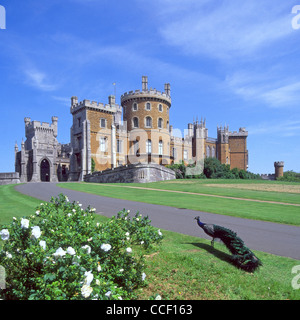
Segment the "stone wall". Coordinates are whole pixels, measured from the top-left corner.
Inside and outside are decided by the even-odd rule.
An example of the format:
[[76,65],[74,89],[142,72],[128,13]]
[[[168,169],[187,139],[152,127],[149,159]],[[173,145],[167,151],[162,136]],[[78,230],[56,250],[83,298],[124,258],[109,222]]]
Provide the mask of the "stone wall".
[[86,175],[84,179],[85,182],[104,183],[144,183],[176,179],[175,172],[172,170],[163,166],[154,163],[146,164],[138,163],[140,164],[133,164],[127,165],[113,169],[106,170],[101,172],[95,172],[92,174]]
[[15,184],[20,183],[19,174],[18,172],[11,172],[7,173],[0,173],[0,185],[11,184]]

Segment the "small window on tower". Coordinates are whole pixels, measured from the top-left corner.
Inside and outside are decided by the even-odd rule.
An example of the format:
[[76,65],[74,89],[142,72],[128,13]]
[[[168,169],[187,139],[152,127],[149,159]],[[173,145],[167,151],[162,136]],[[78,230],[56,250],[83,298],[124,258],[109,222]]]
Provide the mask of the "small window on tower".
[[162,104],[159,104],[158,108],[161,113],[163,111],[163,107]]
[[132,104],[134,105],[132,107],[133,111],[137,111],[138,110],[138,106],[136,102]]
[[149,111],[151,110],[151,104],[152,103],[148,102],[146,104],[146,110]]
[[146,127],[152,127],[152,118],[150,117],[146,117]]
[[158,120],[158,128],[162,129],[163,127],[163,120],[164,119],[160,118]]
[[100,121],[100,126],[101,128],[105,128],[106,126],[106,119],[105,118],[101,118]]

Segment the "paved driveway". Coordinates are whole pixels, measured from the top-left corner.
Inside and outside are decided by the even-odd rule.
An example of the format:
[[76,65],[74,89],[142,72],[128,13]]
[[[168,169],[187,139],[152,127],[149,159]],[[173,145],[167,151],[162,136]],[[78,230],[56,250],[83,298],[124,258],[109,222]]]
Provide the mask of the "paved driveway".
[[138,211],[144,215],[148,215],[154,226],[164,229],[207,239],[211,239],[198,227],[194,217],[199,215],[202,221],[208,223],[217,224],[231,229],[236,232],[244,241],[246,246],[254,250],[258,250],[292,258],[300,260],[300,227],[279,224],[239,218],[185,209],[179,209],[172,207],[157,205],[99,196],[91,194],[60,188],[59,184],[51,183],[28,183],[16,186],[18,191],[45,201],[49,201],[52,196],[56,196],[61,193],[66,194],[71,201],[79,201],[85,208],[89,205],[96,208],[96,212],[105,216],[110,217],[117,214],[122,208],[129,209],[133,215]]

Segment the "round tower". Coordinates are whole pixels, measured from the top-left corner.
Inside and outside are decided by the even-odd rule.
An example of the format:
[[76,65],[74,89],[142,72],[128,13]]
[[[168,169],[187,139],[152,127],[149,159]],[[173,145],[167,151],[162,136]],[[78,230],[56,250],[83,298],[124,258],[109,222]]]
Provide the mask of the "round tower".
[[121,104],[123,108],[124,122],[126,120],[129,139],[129,146],[128,159],[130,163],[141,162],[153,162],[164,165],[169,163],[170,145],[169,122],[169,110],[171,106],[170,85],[169,83],[165,84],[165,92],[157,91],[156,89],[148,88],[148,76],[142,76],[142,90],[137,90],[124,93],[121,97]]
[[275,172],[275,179],[280,178],[278,177],[283,177],[283,173],[284,163],[283,161],[277,161],[279,162],[274,162]]

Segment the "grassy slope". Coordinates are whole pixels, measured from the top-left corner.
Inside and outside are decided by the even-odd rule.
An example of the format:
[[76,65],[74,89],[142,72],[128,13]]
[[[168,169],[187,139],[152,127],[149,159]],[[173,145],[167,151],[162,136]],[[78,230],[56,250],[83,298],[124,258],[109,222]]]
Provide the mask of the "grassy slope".
[[[295,225],[300,226],[300,207],[266,203],[220,198],[200,195],[184,194],[150,190],[126,188],[126,186],[136,186],[133,184],[117,184],[113,185],[105,184],[73,183],[66,183],[59,186],[85,192],[92,193],[104,196],[163,205],[172,206],[178,208],[184,208],[245,218]],[[159,183],[143,184],[142,187],[158,188],[183,191],[196,192],[199,190],[209,192],[208,187],[202,186],[202,180],[197,180],[193,186],[192,190],[186,190],[187,185],[178,183]],[[234,196],[235,192],[240,190],[220,188],[219,195],[227,195]],[[249,190],[242,190],[245,198],[249,198]],[[260,190],[257,194],[263,193]],[[254,195],[255,191],[250,194]],[[284,198],[285,194],[280,199]],[[280,195],[282,193],[276,192]],[[267,194],[270,192],[264,192]],[[141,187],[140,183],[138,186]],[[299,193],[297,196],[300,197]]]
[[[215,250],[211,248],[209,241],[172,232],[162,231],[165,237],[160,248],[148,253],[146,274],[148,286],[138,290],[139,299],[146,299],[157,294],[161,295],[163,299],[180,299],[184,300],[191,299],[252,299],[256,300],[267,299],[300,299],[300,290],[294,290],[291,286],[291,281],[295,275],[291,274],[292,266],[299,265],[300,261],[255,251],[256,255],[263,261],[263,267],[257,272],[253,274],[246,273],[232,266],[225,248],[221,243],[215,243]],[[12,217],[33,214],[36,206],[41,201],[23,195],[14,190],[13,186],[0,186],[0,225],[11,221]],[[100,222],[108,218],[97,216]]]

